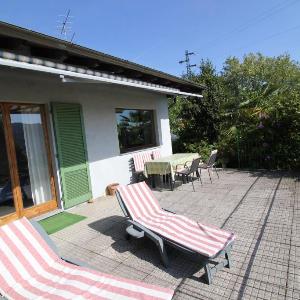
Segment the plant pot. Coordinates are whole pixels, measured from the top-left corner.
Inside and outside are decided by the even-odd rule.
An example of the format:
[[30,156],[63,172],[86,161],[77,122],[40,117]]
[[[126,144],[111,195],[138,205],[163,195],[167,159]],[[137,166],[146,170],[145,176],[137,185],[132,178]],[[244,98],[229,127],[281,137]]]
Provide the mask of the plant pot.
[[119,185],[119,183],[111,183],[113,184],[109,184],[106,189],[106,194],[110,196],[114,196],[117,189]]

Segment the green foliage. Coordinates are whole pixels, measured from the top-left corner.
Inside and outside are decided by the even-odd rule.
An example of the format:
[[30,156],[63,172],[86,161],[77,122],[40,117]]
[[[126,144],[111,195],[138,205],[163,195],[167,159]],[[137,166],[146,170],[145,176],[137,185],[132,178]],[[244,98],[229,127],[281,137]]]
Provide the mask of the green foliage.
[[173,132],[178,135],[179,139],[175,148],[181,151],[191,151],[195,149],[205,152],[209,147],[203,145],[216,143],[220,153],[220,161],[229,166],[236,167],[300,169],[300,68],[298,63],[291,60],[289,56],[285,55],[273,58],[265,57],[260,54],[249,54],[241,62],[236,58],[228,58],[221,73],[217,74],[210,62],[202,61],[199,74],[194,74],[190,79],[205,85],[204,100],[179,99],[170,110],[171,127]]
[[207,161],[209,157],[211,152],[216,146],[207,142],[203,140],[199,142],[191,144],[186,144],[184,145],[187,152],[197,153],[201,154],[201,157],[203,161]]
[[197,143],[202,140],[206,140],[210,143],[212,143],[217,139],[218,133],[218,128],[220,119],[219,108],[219,102],[221,98],[219,79],[213,66],[210,61],[202,61],[200,65],[200,75],[193,75],[191,79],[201,84],[205,84],[207,87],[204,92],[204,98],[201,100],[192,98],[186,99],[178,97],[176,98],[176,102],[169,103],[170,123],[172,132],[180,137],[181,142],[188,144]]

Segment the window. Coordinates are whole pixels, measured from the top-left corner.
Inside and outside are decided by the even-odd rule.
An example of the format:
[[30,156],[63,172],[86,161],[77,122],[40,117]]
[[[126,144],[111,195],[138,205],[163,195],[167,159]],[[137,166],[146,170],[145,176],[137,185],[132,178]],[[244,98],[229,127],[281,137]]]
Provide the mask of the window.
[[152,110],[125,109],[118,108],[116,111],[118,134],[120,150],[121,154],[122,153],[154,146],[156,145],[155,131],[154,122],[154,114]]

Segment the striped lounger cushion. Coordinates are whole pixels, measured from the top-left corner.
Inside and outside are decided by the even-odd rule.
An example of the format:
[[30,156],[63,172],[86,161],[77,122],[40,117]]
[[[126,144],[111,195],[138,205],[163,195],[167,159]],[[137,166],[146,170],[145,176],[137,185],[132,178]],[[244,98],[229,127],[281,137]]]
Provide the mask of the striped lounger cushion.
[[120,278],[105,274],[86,268],[76,266],[66,262],[56,255],[27,219],[22,219],[0,227],[0,294],[9,299],[95,299],[171,299],[173,294],[172,290],[167,289],[154,286],[131,280]]
[[207,257],[213,257],[226,247],[229,243],[233,241],[235,237],[233,233],[221,229],[210,225],[196,222],[184,216],[175,214],[162,210],[157,200],[152,192],[145,182],[142,182],[125,186],[120,186],[118,189],[119,193],[133,220],[163,237],[203,255]]
[[133,155],[134,165],[136,173],[137,172],[143,172],[144,170],[144,166],[145,162],[151,161],[152,159],[151,152],[140,152],[142,153],[137,153]]
[[152,153],[153,159],[157,159],[161,157],[161,151],[159,150],[153,150]]

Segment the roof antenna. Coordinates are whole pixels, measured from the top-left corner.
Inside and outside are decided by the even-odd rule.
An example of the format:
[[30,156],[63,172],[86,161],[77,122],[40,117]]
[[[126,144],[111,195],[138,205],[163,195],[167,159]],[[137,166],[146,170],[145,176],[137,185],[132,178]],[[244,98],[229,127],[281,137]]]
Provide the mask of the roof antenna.
[[[57,29],[61,38],[67,40],[68,40],[69,33],[72,31],[72,23],[71,18],[73,18],[74,17],[70,15],[71,11],[69,8],[67,12],[65,15],[59,15],[59,18],[61,18],[61,20],[57,21],[59,23],[57,27]],[[75,36],[75,32],[73,32],[70,42],[73,43],[74,38]]]
[[186,63],[186,73],[187,77],[190,77],[192,73],[191,69],[192,67],[196,67],[196,64],[191,65],[190,62],[190,57],[191,55],[195,55],[195,53],[193,52],[189,52],[187,49],[185,52],[185,60],[183,60],[179,61],[179,64]]
[[75,35],[75,33],[74,31],[70,40],[70,43],[73,43]]

